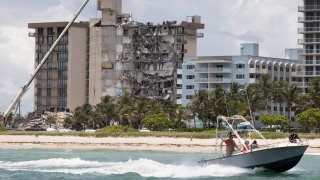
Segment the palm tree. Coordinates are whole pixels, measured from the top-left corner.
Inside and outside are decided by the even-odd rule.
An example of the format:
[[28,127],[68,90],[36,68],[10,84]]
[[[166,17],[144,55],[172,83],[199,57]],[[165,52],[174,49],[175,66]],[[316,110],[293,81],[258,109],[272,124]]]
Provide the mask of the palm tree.
[[49,125],[49,128],[51,128],[51,124],[56,122],[56,120],[54,116],[50,115],[48,115],[45,121],[47,122],[45,123]]
[[264,109],[266,113],[268,109],[268,102],[271,96],[272,89],[273,85],[273,81],[269,75],[267,74],[263,74],[260,79],[259,83],[256,84],[257,91],[265,98],[264,101]]
[[164,102],[163,100],[161,104],[162,106],[162,112],[166,113],[168,115],[169,119],[172,119],[173,118],[177,108],[177,106],[173,101],[169,100],[164,100]]
[[202,90],[197,91],[192,101],[191,109],[193,113],[194,119],[195,121],[195,116],[197,115],[203,122],[204,128],[206,128],[207,124],[208,117],[210,116],[209,105],[209,99],[208,91],[204,89]]
[[133,107],[126,104],[124,104],[122,108],[120,110],[118,116],[119,116],[120,124],[124,125],[128,125],[132,126],[132,123],[135,118],[136,118],[134,113],[133,112]]
[[232,83],[230,89],[229,93],[228,94],[227,102],[228,104],[228,108],[230,115],[234,115],[241,114],[245,113],[245,112],[247,108],[245,104],[246,104],[244,100],[246,100],[245,99],[242,93],[241,89],[241,85],[238,83]]
[[249,84],[244,91],[245,94],[244,95],[247,101],[248,106],[248,110],[250,115],[251,120],[254,120],[254,116],[255,112],[257,112],[264,109],[264,99],[261,94],[257,92],[256,86],[253,84]]
[[296,103],[299,98],[299,89],[296,84],[286,82],[284,83],[283,92],[284,100],[289,109],[289,118],[291,121],[291,110],[292,106]]
[[106,122],[102,122],[106,125],[110,125],[110,122],[111,120],[116,118],[117,116],[117,106],[113,103],[113,99],[109,96],[105,96],[101,98],[101,103],[97,104],[96,106],[96,110],[97,112],[103,114],[101,115],[105,115]]
[[311,108],[320,108],[320,78],[316,78],[312,80],[310,85],[308,87],[308,92],[307,97],[309,101],[308,107],[309,106]]
[[[281,80],[282,81],[275,81],[274,86],[272,93],[272,95],[273,101],[279,103],[280,107],[280,111],[282,108],[282,103],[285,101],[284,96],[284,92],[283,90],[285,85],[285,81]],[[281,114],[284,112],[280,112]]]
[[136,119],[136,125],[135,123],[136,128],[142,129],[141,128],[141,122],[143,118],[147,115],[148,111],[148,105],[146,99],[142,98],[141,98],[137,99],[137,100],[134,105],[134,109],[133,114],[135,115]]
[[190,116],[189,113],[188,113],[186,108],[181,105],[178,105],[178,106],[175,113],[174,117],[176,124],[177,127],[181,127],[182,121],[182,120],[186,120],[189,119]]

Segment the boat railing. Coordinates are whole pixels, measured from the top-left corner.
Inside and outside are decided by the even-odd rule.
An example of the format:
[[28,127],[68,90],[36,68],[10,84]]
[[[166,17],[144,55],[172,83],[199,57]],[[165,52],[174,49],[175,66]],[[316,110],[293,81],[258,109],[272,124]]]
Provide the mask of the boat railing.
[[268,149],[282,147],[295,146],[299,146],[308,145],[308,140],[306,139],[302,139],[304,140],[298,140],[297,143],[292,143],[288,141],[282,141],[274,143],[271,143],[259,145],[259,147],[257,148],[252,149],[250,148],[251,153],[253,151],[261,150],[266,149]]

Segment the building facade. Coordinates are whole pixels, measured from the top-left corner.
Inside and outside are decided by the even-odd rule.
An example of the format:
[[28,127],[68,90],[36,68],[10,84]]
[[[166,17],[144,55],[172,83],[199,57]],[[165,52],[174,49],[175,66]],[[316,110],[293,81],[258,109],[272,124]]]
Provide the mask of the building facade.
[[[184,106],[190,103],[195,94],[196,91],[202,89],[213,90],[218,87],[221,87],[225,89],[230,89],[232,83],[238,83],[243,86],[243,88],[249,84],[258,83],[263,74],[268,74],[274,80],[283,80],[289,82],[296,82],[297,70],[300,65],[301,61],[296,59],[287,59],[267,57],[263,57],[259,56],[259,46],[255,43],[247,43],[245,44],[241,44],[240,49],[241,55],[231,56],[207,56],[191,57],[186,60],[183,67],[183,72],[182,103]],[[274,104],[270,103],[269,108],[269,113],[276,114],[282,114],[289,117],[289,113],[285,108],[285,106],[280,107],[279,104]]]
[[[86,80],[88,61],[87,55],[88,47],[87,35],[88,31],[88,23],[73,23],[73,24],[48,58],[46,62],[36,76],[34,86],[35,91],[34,98],[34,111],[38,113],[51,110],[58,111],[64,111],[68,109],[74,109],[78,106],[84,104],[86,101]],[[46,22],[44,23],[28,23],[29,28],[35,29],[35,33],[31,33],[28,35],[35,38],[35,67],[36,67],[61,33],[68,22]]]
[[303,89],[306,94],[307,92],[307,88],[311,80],[315,77],[320,77],[320,0],[303,0],[303,6],[298,6],[298,11],[304,15],[298,18],[298,22],[302,24],[303,28],[298,28],[298,33],[304,37],[302,39],[298,39],[298,44],[303,46],[303,53],[301,54],[303,62],[301,65],[301,73],[298,74],[298,86]]
[[197,38],[204,36],[196,30],[204,28],[200,16],[194,16],[188,21],[184,21],[180,23],[176,21],[166,21],[155,24],[151,22],[146,23],[142,23],[134,21],[131,14],[122,13],[122,0],[98,0],[97,3],[98,10],[102,11],[102,17],[97,19],[91,19],[90,24],[90,51],[89,84],[89,103],[93,105],[99,103],[102,96],[120,96],[125,92],[129,92],[136,96],[158,99],[169,99],[181,103],[182,84],[181,75],[182,64],[186,56],[196,56]]

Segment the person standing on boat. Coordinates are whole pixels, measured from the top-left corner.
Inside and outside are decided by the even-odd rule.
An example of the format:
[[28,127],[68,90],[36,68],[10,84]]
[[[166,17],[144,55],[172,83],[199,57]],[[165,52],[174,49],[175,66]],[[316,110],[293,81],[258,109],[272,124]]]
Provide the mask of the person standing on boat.
[[233,141],[233,136],[231,135],[229,135],[229,138],[225,140],[224,141],[225,145],[226,143],[226,156],[228,157],[232,155],[236,147],[239,151],[239,149],[236,144],[234,140]]
[[295,130],[292,130],[290,135],[289,136],[289,142],[293,143],[297,143],[297,139],[301,140],[300,139],[299,136],[293,131]]

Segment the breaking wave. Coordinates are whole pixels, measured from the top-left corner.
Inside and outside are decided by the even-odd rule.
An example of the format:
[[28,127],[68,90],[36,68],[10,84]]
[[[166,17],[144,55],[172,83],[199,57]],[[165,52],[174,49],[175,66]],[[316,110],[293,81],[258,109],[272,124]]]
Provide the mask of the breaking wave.
[[12,171],[22,170],[23,171],[54,172],[59,173],[67,173],[80,175],[85,174],[115,175],[130,173],[136,173],[143,177],[176,178],[185,178],[208,177],[217,177],[236,176],[248,173],[256,173],[258,170],[251,170],[228,166],[212,165],[206,166],[204,167],[196,165],[178,164],[164,164],[153,160],[147,159],[129,160],[125,162],[107,162],[89,161],[78,158],[65,159],[61,158],[52,158],[50,159],[36,160],[32,161],[8,162],[0,161],[0,168]]

